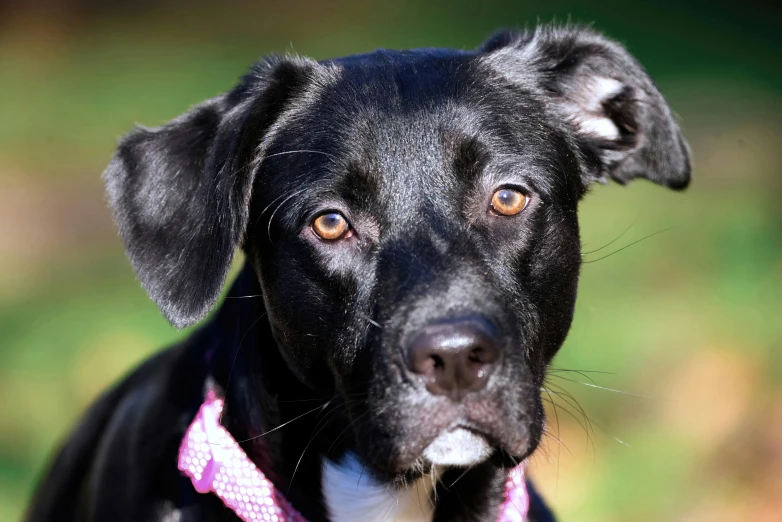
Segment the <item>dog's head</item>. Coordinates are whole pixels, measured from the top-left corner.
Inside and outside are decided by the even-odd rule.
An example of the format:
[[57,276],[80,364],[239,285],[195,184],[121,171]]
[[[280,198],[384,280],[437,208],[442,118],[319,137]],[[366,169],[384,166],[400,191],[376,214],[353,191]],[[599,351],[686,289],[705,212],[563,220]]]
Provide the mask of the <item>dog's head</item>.
[[159,129],[138,128],[124,139],[106,173],[109,198],[129,256],[143,286],[174,325],[182,327],[202,319],[217,300],[235,250],[242,247],[260,279],[270,324],[279,348],[293,373],[311,389],[340,396],[347,406],[360,458],[381,474],[402,473],[419,463],[465,466],[491,458],[523,459],[537,446],[544,422],[540,390],[549,362],[566,337],[572,319],[581,258],[576,207],[592,182],[613,179],[622,184],[640,176],[678,190],[688,185],[690,169],[687,147],[662,97],[640,65],[619,45],[585,29],[548,27],[529,33],[500,33],[474,52],[443,50],[384,51],[321,62],[298,58],[267,59],[256,65],[235,90],[205,102]]

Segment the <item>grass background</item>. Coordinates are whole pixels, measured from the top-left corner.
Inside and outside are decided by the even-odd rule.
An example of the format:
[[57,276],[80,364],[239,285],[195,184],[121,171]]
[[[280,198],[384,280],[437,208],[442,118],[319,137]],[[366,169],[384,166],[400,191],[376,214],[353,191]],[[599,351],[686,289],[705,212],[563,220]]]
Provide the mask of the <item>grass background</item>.
[[[588,22],[623,42],[644,63],[678,115],[695,156],[695,178],[690,190],[679,195],[641,181],[628,187],[597,186],[581,208],[585,251],[610,245],[588,256],[582,279],[575,323],[554,367],[586,372],[554,372],[548,383],[557,407],[550,408],[551,430],[561,442],[549,441],[533,462],[533,475],[564,521],[782,521],[782,145],[781,11],[770,2],[576,1],[373,2],[98,2],[90,0],[47,0],[28,3],[0,2],[0,395],[0,520],[18,520],[34,483],[55,446],[89,401],[145,357],[185,334],[170,328],[136,283],[104,205],[100,175],[117,141],[135,122],[157,126],[201,100],[228,89],[251,62],[265,53],[293,51],[322,58],[386,47],[441,46],[473,47],[497,27],[530,25],[554,19]],[[598,259],[648,234],[665,231],[605,259]]]

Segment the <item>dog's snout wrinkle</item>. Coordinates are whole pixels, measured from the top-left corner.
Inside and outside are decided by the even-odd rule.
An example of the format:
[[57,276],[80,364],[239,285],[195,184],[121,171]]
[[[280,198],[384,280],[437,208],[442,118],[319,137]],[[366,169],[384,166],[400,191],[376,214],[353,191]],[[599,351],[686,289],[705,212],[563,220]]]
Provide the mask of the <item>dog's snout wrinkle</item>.
[[422,377],[425,381],[427,390],[434,395],[445,395],[456,401],[461,401],[466,394],[483,390],[501,355],[500,342],[488,321],[470,318],[434,323],[423,328],[413,338],[408,350],[407,365],[411,372]]

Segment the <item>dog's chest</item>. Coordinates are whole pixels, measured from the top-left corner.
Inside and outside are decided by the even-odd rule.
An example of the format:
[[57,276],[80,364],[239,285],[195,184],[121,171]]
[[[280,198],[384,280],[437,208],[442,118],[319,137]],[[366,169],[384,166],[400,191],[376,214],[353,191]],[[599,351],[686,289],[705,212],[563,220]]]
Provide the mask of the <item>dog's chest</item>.
[[349,454],[338,464],[324,459],[322,484],[324,497],[331,522],[353,522],[357,521],[374,522],[431,522],[434,509],[432,501],[432,482],[428,477],[420,479],[407,488],[397,489],[377,481],[366,473],[363,466],[354,455]]

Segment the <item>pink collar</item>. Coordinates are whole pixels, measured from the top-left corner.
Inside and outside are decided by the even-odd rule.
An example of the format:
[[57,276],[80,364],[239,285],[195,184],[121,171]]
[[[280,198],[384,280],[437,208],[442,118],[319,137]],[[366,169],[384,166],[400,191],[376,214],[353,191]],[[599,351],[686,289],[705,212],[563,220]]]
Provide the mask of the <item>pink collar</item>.
[[[244,522],[265,521],[292,522],[308,522],[291,505],[247,456],[230,434],[219,422],[223,401],[214,391],[210,391],[185,435],[179,450],[178,467],[192,482],[198,493],[212,492]],[[497,522],[524,522],[529,506],[529,500],[525,484],[524,463],[510,471],[506,486],[506,499]]]

